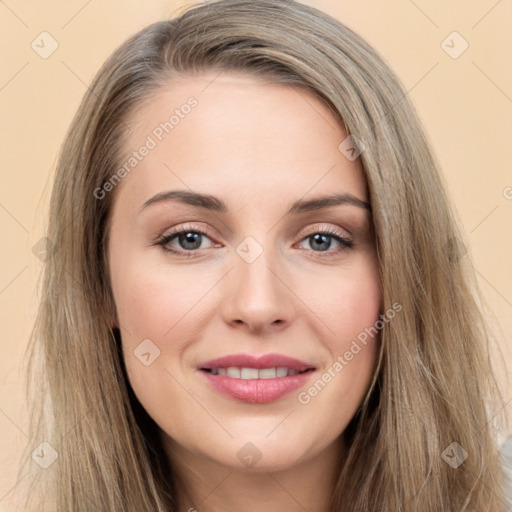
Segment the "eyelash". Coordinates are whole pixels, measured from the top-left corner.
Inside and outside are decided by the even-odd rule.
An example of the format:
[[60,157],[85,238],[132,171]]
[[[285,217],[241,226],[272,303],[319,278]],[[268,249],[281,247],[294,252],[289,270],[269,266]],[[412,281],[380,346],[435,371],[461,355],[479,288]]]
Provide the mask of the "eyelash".
[[[174,238],[181,234],[190,233],[199,234],[208,238],[211,238],[209,234],[203,230],[192,226],[186,226],[186,225],[175,229],[170,233],[161,237],[155,241],[152,245],[156,245],[160,246],[164,252],[179,255],[188,258],[196,257],[196,253],[201,249],[187,250],[189,251],[182,250],[170,249],[168,245]],[[325,235],[335,239],[341,246],[335,250],[317,251],[310,249],[308,251],[315,253],[318,253],[320,258],[326,258],[335,256],[344,251],[353,247],[354,243],[349,239],[341,235],[337,231],[330,228],[316,230],[305,236],[298,242],[301,242],[317,234]],[[325,251],[326,255],[322,255]]]

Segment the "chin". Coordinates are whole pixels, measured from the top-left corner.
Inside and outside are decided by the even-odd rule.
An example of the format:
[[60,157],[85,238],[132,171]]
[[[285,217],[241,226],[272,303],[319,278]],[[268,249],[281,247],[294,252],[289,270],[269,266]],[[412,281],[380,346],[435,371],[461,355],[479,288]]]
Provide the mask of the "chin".
[[[251,438],[248,434],[242,439],[231,439],[224,443],[211,442],[215,445],[215,450],[211,451],[212,445],[208,445],[209,450],[203,451],[201,455],[209,459],[213,462],[240,472],[255,473],[277,472],[291,468],[306,461],[315,455],[310,443],[304,438],[300,441],[291,440],[287,442],[282,438],[272,440],[265,439],[265,435],[261,433]],[[322,451],[320,446],[317,451]]]

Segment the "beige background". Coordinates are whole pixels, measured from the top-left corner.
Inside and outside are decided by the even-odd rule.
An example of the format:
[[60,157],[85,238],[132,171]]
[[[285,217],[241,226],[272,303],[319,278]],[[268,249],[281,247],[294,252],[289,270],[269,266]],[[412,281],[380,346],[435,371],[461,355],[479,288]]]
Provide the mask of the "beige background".
[[[1,355],[0,360],[0,510],[14,510],[9,504],[16,489],[15,460],[25,441],[35,445],[40,441],[29,441],[25,433],[25,407],[19,369],[37,302],[34,285],[43,264],[32,254],[32,248],[42,236],[54,164],[61,141],[88,83],[110,52],[128,36],[149,23],[170,15],[189,3],[184,1],[86,0],[50,1],[0,0],[0,139],[2,147],[0,165],[0,227],[1,231],[0,292]],[[512,3],[508,0],[309,0],[308,3],[337,17],[364,37],[381,52],[402,80],[425,125],[428,134],[440,159],[447,185],[467,234],[478,279],[490,307],[501,326],[498,336],[507,361],[511,361],[512,315],[512,177],[511,167],[512,125]],[[451,58],[440,44],[455,30],[470,46],[457,58]],[[32,41],[38,42],[44,30],[58,42],[58,49],[45,60],[31,48]],[[452,35],[446,40],[452,53],[462,48],[463,40]],[[506,387],[506,399],[512,399],[512,389]]]

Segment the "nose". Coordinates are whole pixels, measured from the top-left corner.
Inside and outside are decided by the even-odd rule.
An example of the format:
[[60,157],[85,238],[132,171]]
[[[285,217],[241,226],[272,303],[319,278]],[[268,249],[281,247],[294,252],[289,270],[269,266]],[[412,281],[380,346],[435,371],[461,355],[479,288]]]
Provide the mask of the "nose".
[[228,274],[221,307],[222,316],[227,323],[235,327],[242,327],[252,333],[264,334],[281,330],[290,324],[294,316],[293,293],[273,260],[267,257],[268,251],[264,251],[256,260],[250,263],[235,254],[234,269]]

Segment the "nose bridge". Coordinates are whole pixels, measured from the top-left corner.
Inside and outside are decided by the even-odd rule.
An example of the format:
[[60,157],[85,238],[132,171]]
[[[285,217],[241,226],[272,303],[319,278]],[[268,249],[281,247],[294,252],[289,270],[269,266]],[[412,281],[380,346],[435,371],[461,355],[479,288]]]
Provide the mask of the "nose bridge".
[[261,242],[254,237],[248,235],[236,248],[234,258],[234,268],[229,277],[230,281],[229,292],[224,302],[224,314],[226,322],[246,323],[250,330],[263,329],[270,326],[289,322],[292,314],[291,292],[284,283],[279,273],[278,252],[277,247],[273,247],[272,236],[268,236]]

